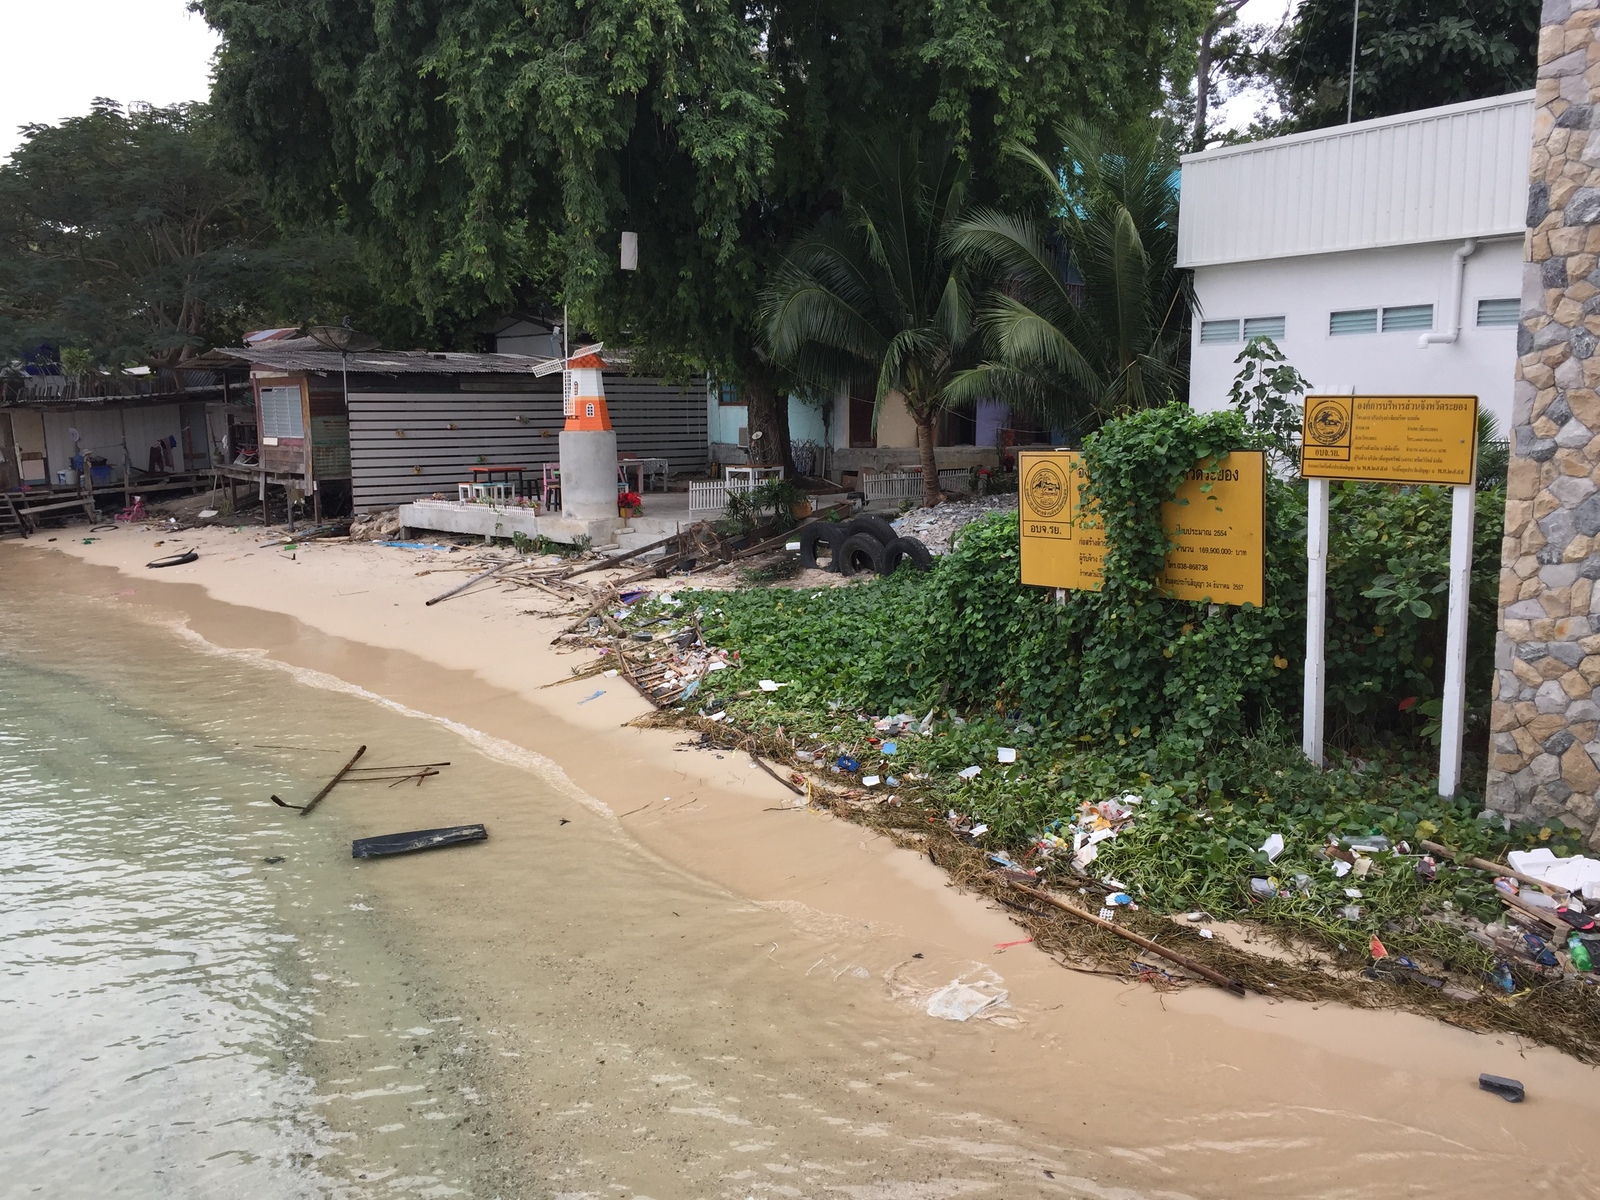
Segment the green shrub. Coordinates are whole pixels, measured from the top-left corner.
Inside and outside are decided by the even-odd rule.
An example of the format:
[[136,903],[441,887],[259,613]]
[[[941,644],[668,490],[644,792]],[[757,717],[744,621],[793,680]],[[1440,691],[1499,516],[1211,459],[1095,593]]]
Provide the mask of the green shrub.
[[[812,699],[884,712],[940,707],[967,714],[998,711],[1031,723],[1051,745],[1102,748],[1179,764],[1243,741],[1271,719],[1298,725],[1305,618],[1305,490],[1302,484],[1270,477],[1267,484],[1266,605],[1215,606],[1160,597],[1153,580],[1165,549],[1159,508],[1195,461],[1252,440],[1252,432],[1235,413],[1197,414],[1175,405],[1110,422],[1086,447],[1100,511],[1118,514],[1108,524],[1107,586],[1101,593],[1071,592],[1058,604],[1051,590],[1021,586],[1016,514],[1000,514],[969,525],[933,572],[812,593],[750,591],[719,597],[707,636],[737,648],[760,676],[795,682],[778,707],[799,708]],[[1352,748],[1375,737],[1419,734],[1427,720],[1421,711],[1442,683],[1450,499],[1447,489],[1347,484],[1332,488],[1327,653],[1330,726]],[[1502,497],[1493,491],[1479,494],[1469,676],[1476,717],[1486,716],[1494,637]]]

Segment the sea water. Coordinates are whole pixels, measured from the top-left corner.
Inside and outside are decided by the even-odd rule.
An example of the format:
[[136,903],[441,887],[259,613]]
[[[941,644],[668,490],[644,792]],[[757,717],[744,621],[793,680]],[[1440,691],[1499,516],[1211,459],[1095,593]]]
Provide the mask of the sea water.
[[[936,1065],[937,1025],[917,1009],[884,1002],[881,964],[862,966],[851,930],[805,928],[654,858],[541,756],[341,680],[355,649],[288,622],[210,641],[162,603],[171,592],[88,567],[40,560],[0,577],[0,1130],[0,1194],[60,1197],[482,1197],[689,1197],[1006,1195],[1061,1161],[1053,1147],[972,1110],[954,1075]],[[490,842],[376,863],[351,860],[351,837],[486,819]],[[304,803],[359,745],[369,746],[363,764],[450,762],[424,784],[342,783],[309,818],[272,802]],[[249,647],[278,641],[328,670],[294,667]],[[223,631],[260,616],[219,608]]]
[[272,793],[304,801],[348,757],[350,746],[319,744],[339,722],[408,749],[449,750],[448,733],[422,737],[380,706],[301,686],[242,657],[204,653],[169,629],[153,628],[112,611],[114,596],[62,597],[47,615],[14,590],[0,588],[0,1130],[0,1166],[6,1195],[161,1197],[437,1196],[480,1192],[488,1158],[472,1148],[459,1112],[476,1093],[462,1072],[433,1053],[436,1029],[462,1018],[414,1003],[419,971],[369,915],[337,811],[307,821],[271,802]]

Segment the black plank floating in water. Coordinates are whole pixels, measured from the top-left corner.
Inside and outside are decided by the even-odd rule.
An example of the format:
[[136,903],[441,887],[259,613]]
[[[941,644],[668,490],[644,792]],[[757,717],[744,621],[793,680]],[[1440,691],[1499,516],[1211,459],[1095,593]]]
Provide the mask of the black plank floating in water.
[[352,842],[352,858],[370,858],[414,852],[462,843],[477,842],[488,839],[486,829],[482,823],[407,832],[357,839]]

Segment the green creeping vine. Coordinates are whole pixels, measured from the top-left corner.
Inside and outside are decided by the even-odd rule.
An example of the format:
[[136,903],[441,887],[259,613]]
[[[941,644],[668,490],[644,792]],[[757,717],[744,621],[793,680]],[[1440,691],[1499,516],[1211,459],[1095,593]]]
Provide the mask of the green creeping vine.
[[[1102,591],[1072,595],[1067,619],[1079,642],[1078,689],[1073,735],[1082,738],[1185,740],[1198,745],[1222,735],[1238,735],[1260,707],[1262,690],[1282,668],[1274,666],[1285,630],[1278,603],[1281,589],[1268,588],[1268,609],[1224,607],[1163,598],[1156,590],[1156,578],[1171,547],[1162,527],[1161,511],[1195,465],[1210,465],[1233,449],[1256,448],[1244,418],[1235,411],[1201,415],[1180,404],[1137,412],[1109,423],[1086,441],[1087,501],[1098,509],[1107,546]],[[1287,518],[1286,505],[1278,504],[1279,525]]]

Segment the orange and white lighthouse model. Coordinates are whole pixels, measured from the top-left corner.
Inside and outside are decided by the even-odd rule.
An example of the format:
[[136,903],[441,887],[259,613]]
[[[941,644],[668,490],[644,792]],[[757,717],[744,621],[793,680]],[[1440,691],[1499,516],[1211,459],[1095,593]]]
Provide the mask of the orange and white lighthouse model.
[[564,412],[566,430],[607,431],[612,429],[604,396],[603,372],[605,364],[597,352],[600,346],[583,349],[568,359],[564,373]]
[[612,427],[604,396],[602,344],[582,348],[567,358],[563,374],[565,426],[559,436],[562,506],[563,515],[580,520],[618,519],[617,493],[618,471],[616,435]]

